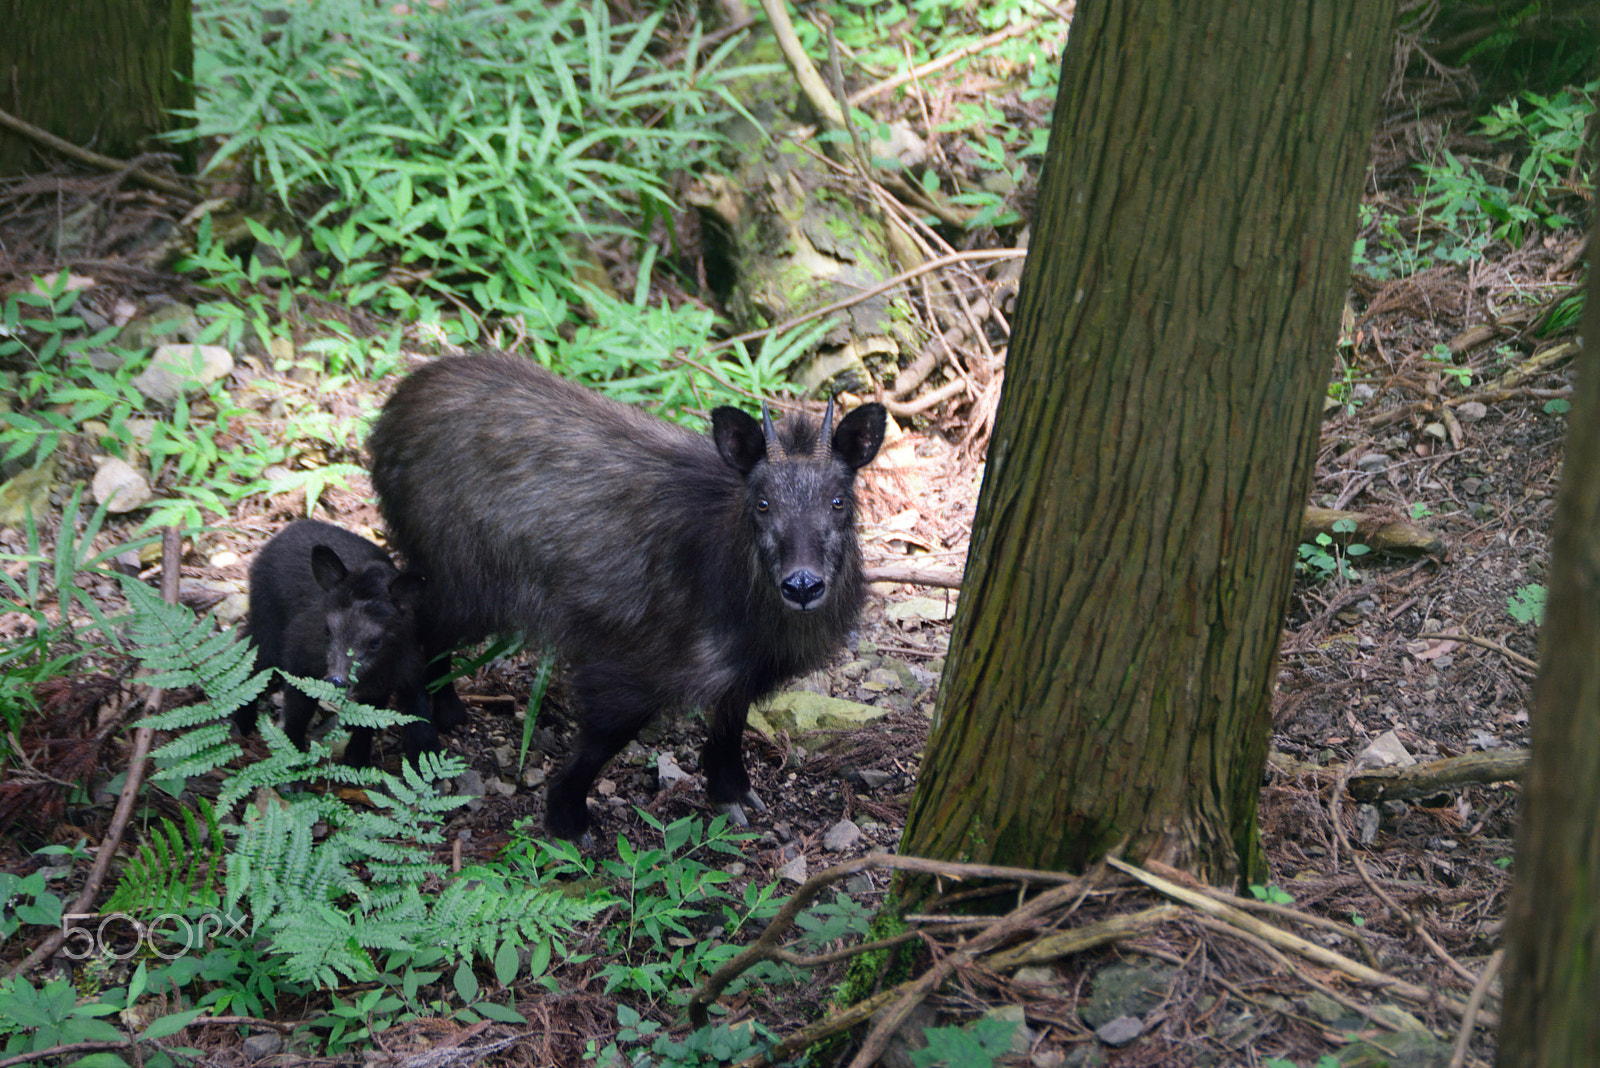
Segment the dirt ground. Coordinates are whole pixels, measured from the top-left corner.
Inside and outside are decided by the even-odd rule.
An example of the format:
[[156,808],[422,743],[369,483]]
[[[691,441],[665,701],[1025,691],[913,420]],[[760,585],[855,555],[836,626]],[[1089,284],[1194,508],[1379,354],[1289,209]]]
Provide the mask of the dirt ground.
[[[1284,624],[1272,758],[1263,780],[1261,818],[1280,924],[1438,996],[1421,1004],[1283,953],[1238,928],[1208,922],[1196,911],[1016,976],[964,965],[929,1003],[939,1020],[965,1021],[996,1005],[1022,1005],[1027,1025],[1015,1064],[1253,1065],[1274,1057],[1307,1066],[1363,1037],[1409,1064],[1447,1064],[1470,991],[1501,942],[1516,806],[1514,784],[1469,785],[1418,800],[1360,804],[1344,792],[1344,779],[1377,752],[1418,761],[1525,747],[1537,624],[1515,618],[1508,603],[1543,578],[1565,419],[1547,405],[1570,387],[1567,359],[1529,366],[1573,337],[1535,335],[1541,312],[1579,280],[1581,242],[1576,230],[1518,248],[1494,245],[1484,260],[1383,282],[1357,274],[1350,295],[1337,375],[1350,403],[1329,408],[1310,503],[1414,522],[1438,537],[1442,552],[1351,558],[1358,580],[1302,572]],[[886,710],[875,725],[843,735],[747,735],[747,762],[770,811],[753,822],[759,836],[740,863],[741,880],[792,886],[832,864],[895,848],[923,746],[957,594],[934,586],[877,585],[854,643],[826,670],[795,685]],[[943,424],[937,414],[889,446],[893,468],[867,487],[867,564],[958,568],[967,546],[981,467],[962,439],[982,415],[965,408]],[[540,782],[560,765],[571,730],[559,681],[544,705],[530,767],[510,764],[534,667],[516,658],[488,668],[468,684],[470,725],[448,741],[486,784],[483,799],[449,828],[468,859],[493,857],[518,819],[543,816]],[[691,774],[697,766],[701,724],[682,720],[658,724],[608,768],[591,799],[601,852],[650,833],[632,806],[669,820],[703,811],[697,780],[660,790],[655,759],[667,751]],[[557,968],[562,996],[526,995],[542,1025],[500,1063],[574,1064],[586,1038],[614,1030],[614,1009],[593,984],[596,962]],[[298,511],[297,499],[257,500],[184,556],[185,601],[208,609],[243,587],[251,554]],[[1368,196],[1390,204],[1409,194],[1408,169],[1437,133],[1412,115],[1384,124]],[[759,991],[733,1007],[783,1035],[809,1023],[845,966],[831,966],[808,991]],[[5,844],[0,867],[16,871],[30,848],[103,830],[109,804],[64,809],[54,826],[33,825]],[[1146,908],[1165,899],[1124,879],[1107,882],[1075,903],[1071,927]],[[324,495],[326,518],[361,531],[380,527],[365,482]],[[89,670],[72,685],[46,694],[48,709],[90,717],[107,687]],[[139,303],[182,286],[127,271],[106,273],[107,293]],[[1466,1033],[1465,1064],[1493,1061],[1493,996]],[[1131,974],[1146,998],[1107,1018],[1109,986]],[[869,906],[880,898],[888,873],[871,871],[848,891]],[[125,752],[105,749],[96,774],[116,774]],[[1430,356],[1442,342],[1471,383]],[[89,456],[67,449],[68,474],[85,475]],[[1131,1017],[1138,1027],[1122,1041],[1106,1028]],[[241,1062],[236,1046],[220,1045],[216,1063]],[[19,535],[2,532],[0,551],[21,551]],[[108,545],[132,529],[119,522],[103,538]],[[927,936],[941,956],[954,936]]]

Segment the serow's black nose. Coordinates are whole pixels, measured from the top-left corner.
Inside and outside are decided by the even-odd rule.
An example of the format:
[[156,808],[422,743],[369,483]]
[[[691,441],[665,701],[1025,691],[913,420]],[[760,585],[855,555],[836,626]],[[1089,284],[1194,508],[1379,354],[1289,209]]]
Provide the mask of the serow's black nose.
[[822,597],[826,589],[826,584],[820,576],[808,570],[800,570],[786,577],[781,584],[781,591],[786,601],[800,608],[805,608]]
[[337,673],[329,673],[324,680],[339,688],[347,688],[349,684],[349,680],[345,675]]

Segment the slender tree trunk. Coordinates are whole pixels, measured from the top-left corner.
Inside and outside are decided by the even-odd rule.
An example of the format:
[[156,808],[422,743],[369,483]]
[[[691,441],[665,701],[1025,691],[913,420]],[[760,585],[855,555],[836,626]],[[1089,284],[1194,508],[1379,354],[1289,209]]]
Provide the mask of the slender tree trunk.
[[1504,1068],[1585,1065],[1600,1062],[1600,215],[1599,211],[1589,234],[1589,273],[1578,366],[1548,576],[1548,597],[1541,632],[1541,666],[1533,700],[1531,764],[1523,779],[1521,810],[1516,846],[1516,877],[1507,922],[1505,997],[1497,1063]]
[[[160,146],[151,139],[176,125],[168,109],[193,107],[190,0],[0,0],[0,109],[75,144],[114,158],[126,158]],[[47,164],[31,142],[0,127],[0,175],[41,169]]]
[[1080,0],[1066,54],[1036,220],[963,593],[929,746],[902,845],[908,854],[1074,870],[1122,844],[1131,858],[1157,858],[1217,883],[1260,868],[1255,806],[1268,739],[1270,689],[1351,249],[1374,105],[1385,76],[1394,0],[1229,3],[1222,0]]

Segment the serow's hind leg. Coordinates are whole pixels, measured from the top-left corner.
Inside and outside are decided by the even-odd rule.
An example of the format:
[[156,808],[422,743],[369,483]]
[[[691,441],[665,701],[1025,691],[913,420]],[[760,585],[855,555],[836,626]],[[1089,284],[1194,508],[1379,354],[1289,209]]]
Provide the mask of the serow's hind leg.
[[547,793],[546,829],[552,836],[573,840],[588,849],[594,843],[589,832],[590,814],[585,800],[601,770],[654,716],[660,703],[652,689],[640,681],[605,666],[587,665],[576,670],[572,682],[579,728],[568,763],[551,783]]

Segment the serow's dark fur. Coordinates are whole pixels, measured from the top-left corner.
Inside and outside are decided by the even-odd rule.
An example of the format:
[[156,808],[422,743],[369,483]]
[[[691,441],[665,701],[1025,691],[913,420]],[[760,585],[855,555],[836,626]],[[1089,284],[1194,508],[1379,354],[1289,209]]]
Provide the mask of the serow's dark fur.
[[[437,735],[430,722],[416,612],[423,586],[419,576],[400,573],[382,547],[332,524],[307,519],[294,522],[274,536],[258,554],[249,573],[250,612],[246,632],[256,649],[256,669],[277,668],[291,675],[323,679],[349,689],[353,701],[383,707],[394,695],[397,709],[423,717],[405,727],[404,745],[411,760],[424,750],[438,747]],[[284,686],[284,730],[302,752],[308,748],[307,733],[317,701],[292,686]],[[346,751],[345,762],[360,767],[371,761],[372,729],[354,727]],[[257,713],[253,705],[236,712],[236,725],[247,734],[255,729]]]
[[[583,841],[590,821],[585,797],[602,767],[660,711],[702,706],[711,714],[702,760],[709,799],[738,823],[746,822],[741,803],[763,811],[744,766],[741,741],[750,703],[792,677],[818,668],[839,647],[859,615],[864,591],[855,526],[854,473],[874,457],[883,439],[885,409],[868,403],[841,419],[819,449],[819,425],[802,417],[783,419],[781,432],[733,407],[716,408],[708,438],[564,381],[525,359],[484,355],[439,360],[401,382],[371,434],[372,476],[393,544],[425,581],[420,636],[430,658],[460,642],[516,631],[552,645],[567,659],[580,728],[570,761],[548,787],[546,827],[555,836]],[[443,729],[459,722],[463,711],[453,690],[443,686],[434,695],[434,722]]]

